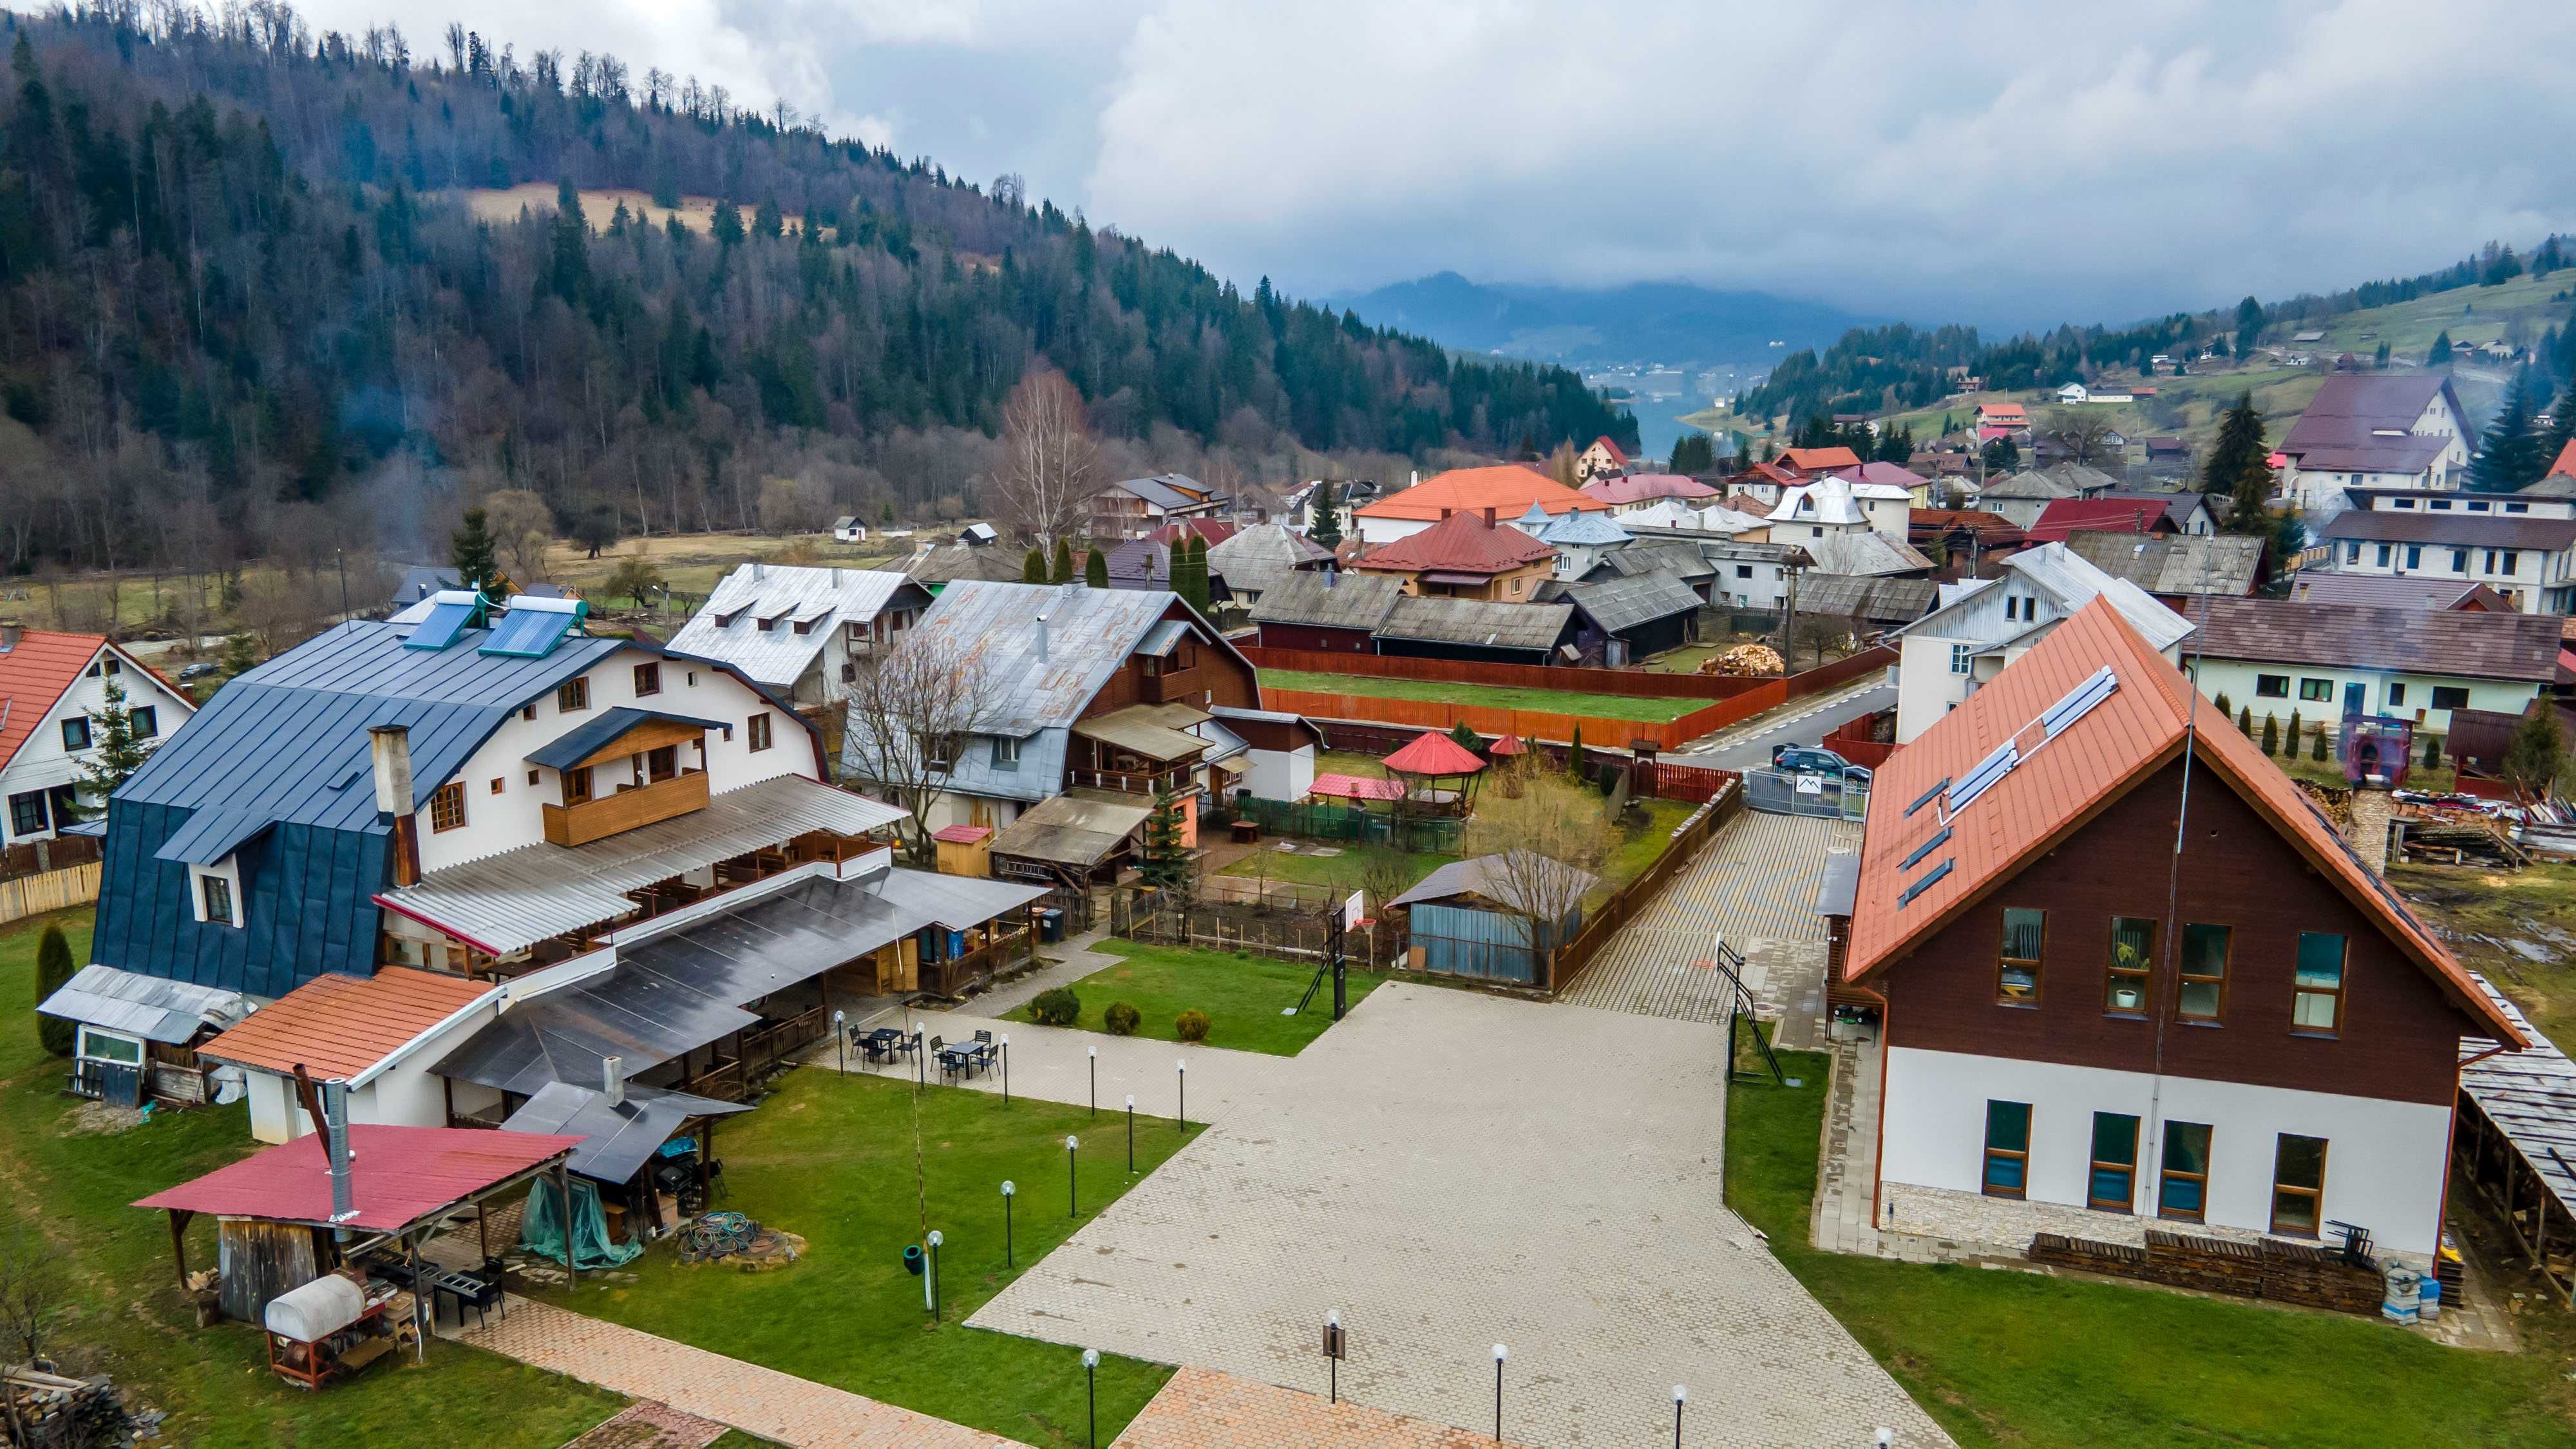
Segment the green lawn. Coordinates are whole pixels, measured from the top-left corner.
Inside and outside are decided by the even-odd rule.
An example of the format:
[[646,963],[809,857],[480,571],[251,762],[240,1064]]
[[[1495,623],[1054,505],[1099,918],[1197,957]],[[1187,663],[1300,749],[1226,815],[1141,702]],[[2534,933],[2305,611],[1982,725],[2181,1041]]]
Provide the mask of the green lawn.
[[1435,702],[1650,722],[1667,722],[1715,701],[1711,700],[1641,698],[1591,693],[1263,669],[1258,676],[1263,687],[1367,697]]
[[1391,859],[1400,863],[1407,873],[1408,886],[1440,866],[1458,858],[1447,854],[1402,851],[1386,845],[1333,841],[1323,843],[1340,850],[1340,854],[1328,857],[1283,853],[1269,848],[1267,842],[1260,850],[1223,868],[1218,874],[1245,880],[1266,875],[1270,880],[1356,890],[1373,862]]
[[[1125,958],[1123,964],[1099,970],[1072,985],[1083,1006],[1077,1027],[1099,1032],[1106,1007],[1123,999],[1142,1013],[1137,1035],[1160,1040],[1178,1040],[1172,1023],[1183,1010],[1197,1009],[1209,1015],[1211,1027],[1206,1046],[1294,1056],[1332,1024],[1329,980],[1319,989],[1310,1008],[1292,1017],[1280,1013],[1296,1005],[1315,976],[1316,965],[1256,955],[1237,955],[1106,938],[1095,949]],[[1386,978],[1378,973],[1351,968],[1348,972],[1347,1001],[1353,1007]],[[1025,1006],[1011,1014],[1011,1020],[1035,1021]]]
[[[622,1399],[491,1354],[434,1342],[425,1367],[392,1357],[319,1395],[295,1391],[266,1370],[261,1334],[244,1324],[198,1330],[176,1291],[165,1215],[130,1208],[130,1201],[243,1156],[251,1149],[245,1106],[156,1115],[148,1124],[113,1135],[68,1135],[74,1100],[60,1095],[61,1063],[41,1052],[30,1010],[39,920],[0,927],[0,1000],[14,1003],[0,1036],[0,1233],[40,1244],[58,1266],[72,1313],[49,1349],[71,1374],[107,1373],[128,1388],[130,1405],[168,1410],[167,1441],[192,1446],[506,1446],[552,1449],[624,1406]],[[188,1234],[193,1267],[215,1263],[214,1224],[202,1218]],[[90,916],[86,910],[53,916],[71,933],[76,959],[85,960]]]
[[1642,874],[1670,845],[1671,832],[1700,807],[1686,802],[1655,799],[1633,800],[1632,805],[1645,811],[1646,823],[1625,833],[1612,844],[1604,863],[1602,895],[1622,887]]
[[[714,1205],[806,1238],[809,1250],[796,1264],[749,1275],[717,1265],[683,1265],[667,1240],[627,1267],[636,1280],[543,1295],[577,1310],[1041,1447],[1085,1443],[1085,1386],[1077,1349],[962,1326],[966,1318],[1080,1225],[1067,1215],[1067,1134],[1080,1136],[1080,1221],[1089,1221],[1127,1188],[1125,1120],[1060,1105],[936,1087],[920,1092],[899,1078],[796,1071],[754,1113],[726,1122],[716,1136],[727,1189]],[[1100,1441],[1109,1442],[1166,1381],[1169,1368],[1105,1356],[1098,1373]],[[934,1324],[923,1308],[922,1281],[904,1271],[901,1249],[925,1239],[925,1226],[942,1231],[942,1319]],[[1138,1118],[1135,1157],[1147,1172],[1186,1140],[1170,1119]],[[1006,1267],[1001,1182],[1019,1187],[1014,1215],[1016,1268]]]
[[2576,1389],[2565,1379],[2567,1330],[2551,1316],[2523,1315],[2516,1328],[2544,1345],[2516,1356],[2449,1349],[2368,1320],[2017,1272],[1905,1264],[1819,1253],[1806,1245],[1826,1082],[1823,1056],[1783,1052],[1784,1069],[1805,1086],[1735,1085],[1728,1101],[1727,1201],[1769,1236],[1773,1252],[1963,1446],[2255,1446],[2328,1449],[2387,1443],[2529,1449],[2576,1444]]

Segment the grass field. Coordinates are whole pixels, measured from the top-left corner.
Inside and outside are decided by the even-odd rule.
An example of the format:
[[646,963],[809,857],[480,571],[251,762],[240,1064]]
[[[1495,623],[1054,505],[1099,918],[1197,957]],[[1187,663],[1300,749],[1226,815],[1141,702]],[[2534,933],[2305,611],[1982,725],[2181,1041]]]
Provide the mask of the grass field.
[[[754,1113],[726,1122],[716,1139],[727,1191],[715,1205],[806,1238],[809,1250],[797,1263],[759,1273],[680,1263],[668,1240],[626,1267],[636,1281],[542,1294],[573,1309],[1048,1449],[1085,1443],[1085,1388],[1078,1350],[963,1326],[968,1316],[1127,1189],[1124,1133],[1076,1108],[939,1087],[918,1092],[907,1080],[799,1070]],[[1101,1440],[1108,1443],[1170,1376],[1166,1367],[1104,1355],[1098,1377]],[[922,1282],[901,1265],[902,1248],[924,1241],[928,1228],[943,1233],[939,1321],[924,1311]],[[1167,1118],[1138,1118],[1136,1148],[1141,1174],[1182,1146],[1187,1135]],[[1079,1220],[1067,1215],[1067,1134],[1080,1136]],[[1014,1266],[1006,1265],[1001,1182],[1018,1186],[1012,1226]]]
[[1291,671],[1261,670],[1260,681],[1264,687],[1378,698],[1424,701],[1650,722],[1667,722],[1714,702],[1710,700],[1641,698],[1578,692]]
[[[1331,1025],[1328,994],[1318,993],[1318,1007],[1288,1017],[1281,1010],[1296,1005],[1315,974],[1315,965],[1249,954],[1238,955],[1109,939],[1094,948],[1124,958],[1122,964],[1097,971],[1072,985],[1083,1006],[1076,1027],[1099,1032],[1106,1007],[1121,1000],[1139,1008],[1138,1036],[1177,1042],[1173,1021],[1183,1010],[1206,1012],[1212,1023],[1206,1046],[1294,1056]],[[1355,1005],[1385,979],[1381,974],[1354,969],[1348,972],[1348,1002]],[[1035,1021],[1026,1007],[1011,1013],[1013,1020]]]
[[1806,1243],[1826,1085],[1824,1057],[1783,1052],[1783,1066],[1803,1087],[1733,1086],[1728,1099],[1726,1193],[1729,1204],[1769,1235],[1771,1250],[1964,1447],[2137,1446],[2189,1449],[2341,1449],[2366,1443],[2528,1449],[2576,1445],[2576,1387],[2566,1378],[2571,1331],[2555,1314],[2525,1314],[2515,1322],[2533,1346],[2515,1356],[2446,1348],[2368,1320],[2019,1272],[1905,1264],[1819,1253]]
[[1291,855],[1265,848],[1224,867],[1218,874],[1235,878],[1254,878],[1347,890],[1356,889],[1374,861],[1393,859],[1401,862],[1408,876],[1408,885],[1457,857],[1445,854],[1401,851],[1391,846],[1338,841],[1329,843],[1342,852],[1334,856]]
[[2456,866],[2391,863],[2387,878],[2429,922],[2467,966],[2480,972],[2524,1009],[2536,1027],[2562,1046],[2576,1041],[2576,864],[2543,861],[2514,872],[2477,865]]
[[[12,1003],[0,1039],[0,1239],[51,1258],[71,1312],[48,1349],[71,1374],[107,1373],[129,1390],[129,1405],[167,1410],[166,1442],[208,1449],[280,1445],[505,1446],[552,1449],[623,1407],[622,1399],[481,1351],[434,1342],[423,1367],[392,1357],[324,1393],[306,1395],[267,1371],[261,1334],[246,1324],[199,1330],[176,1290],[165,1216],[128,1207],[130,1201],[243,1156],[251,1149],[246,1106],[163,1114],[125,1132],[74,1134],[83,1112],[59,1092],[62,1066],[37,1043],[32,1011],[34,954],[43,919],[0,927],[0,999]],[[192,1266],[215,1264],[215,1226],[202,1218],[188,1233]],[[88,911],[59,914],[80,960],[87,960]]]

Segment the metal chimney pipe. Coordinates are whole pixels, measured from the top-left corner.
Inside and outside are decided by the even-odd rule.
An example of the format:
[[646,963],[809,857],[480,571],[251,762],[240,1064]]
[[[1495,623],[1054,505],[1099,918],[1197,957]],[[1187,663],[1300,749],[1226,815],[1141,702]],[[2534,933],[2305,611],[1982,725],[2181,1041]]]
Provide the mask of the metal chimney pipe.
[[390,826],[394,846],[393,883],[397,888],[418,883],[420,872],[415,797],[407,725],[380,725],[369,728],[376,798],[380,820]]
[[352,1160],[348,1139],[347,1083],[342,1078],[325,1081],[322,1087],[325,1119],[328,1127],[325,1148],[332,1189],[331,1221],[336,1224],[349,1221],[356,1216],[351,1168]]
[[10,652],[14,650],[25,632],[23,622],[17,618],[0,619],[0,653]]
[[610,1106],[623,1105],[626,1099],[626,1083],[621,1056],[610,1055],[602,1059],[603,1080],[603,1094]]

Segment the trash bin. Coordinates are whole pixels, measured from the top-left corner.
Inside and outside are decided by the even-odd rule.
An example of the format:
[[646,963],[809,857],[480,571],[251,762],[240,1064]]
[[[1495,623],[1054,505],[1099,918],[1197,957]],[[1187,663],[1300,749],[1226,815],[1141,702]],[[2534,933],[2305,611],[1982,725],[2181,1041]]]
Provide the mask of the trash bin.
[[2384,1318],[2403,1325],[2414,1325],[2419,1319],[2422,1276],[2409,1266],[2392,1263],[2384,1269],[2385,1293],[2382,1310]]
[[1065,914],[1061,909],[1045,908],[1037,912],[1041,942],[1058,943],[1064,940],[1064,930]]
[[924,1271],[924,1253],[920,1244],[906,1244],[903,1250],[903,1261],[908,1273],[919,1277]]

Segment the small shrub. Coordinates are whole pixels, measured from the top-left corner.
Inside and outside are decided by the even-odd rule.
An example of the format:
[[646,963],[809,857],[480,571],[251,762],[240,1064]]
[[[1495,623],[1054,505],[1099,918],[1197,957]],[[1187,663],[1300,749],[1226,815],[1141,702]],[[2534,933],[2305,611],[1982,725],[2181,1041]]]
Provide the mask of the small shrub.
[[1182,1042],[1203,1042],[1212,1026],[1209,1017],[1203,1012],[1193,1009],[1182,1012],[1175,1020],[1175,1035]]
[[2222,691],[2214,698],[2214,705],[2220,716],[2232,718],[2234,712],[2228,695]]
[[2278,756],[2280,752],[2280,729],[2277,717],[2268,713],[2264,718],[2260,742],[2263,753],[2268,756]]
[[2250,738],[2254,735],[2250,706],[2244,706],[2239,709],[2238,722],[2238,727],[2242,733]]
[[2329,737],[2330,731],[2328,726],[2322,724],[2317,728],[2311,760],[2322,763],[2330,762],[2332,755]]
[[2424,739],[2424,746],[2422,768],[2428,771],[2439,769],[2441,762],[2442,741],[2440,736],[2426,735]]
[[1131,1003],[1120,1001],[1112,1004],[1105,1010],[1103,1020],[1104,1029],[1109,1035],[1120,1036],[1132,1035],[1141,1023],[1141,1011]]
[[1037,1023],[1055,1026],[1071,1026],[1078,1020],[1081,1009],[1080,999],[1070,988],[1058,987],[1040,993],[1030,1001],[1031,1016]]
[[[48,925],[40,938],[36,961],[36,1002],[40,1004],[69,981],[77,970],[67,939],[59,925]],[[37,1020],[40,1043],[50,1055],[66,1058],[74,1053],[76,1042],[77,1024],[64,1018],[39,1015]]]

